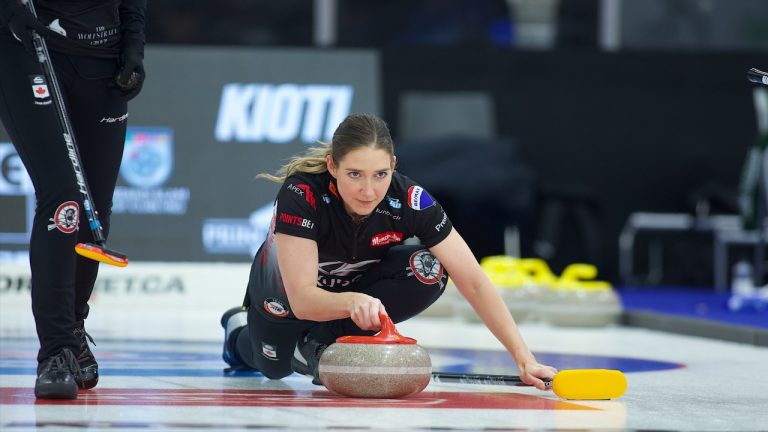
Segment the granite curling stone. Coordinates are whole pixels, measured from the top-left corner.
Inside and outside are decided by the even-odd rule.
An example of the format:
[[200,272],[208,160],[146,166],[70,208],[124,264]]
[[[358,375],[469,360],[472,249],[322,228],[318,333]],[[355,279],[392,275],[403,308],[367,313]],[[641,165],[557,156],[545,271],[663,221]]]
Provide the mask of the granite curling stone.
[[416,340],[400,335],[389,317],[381,314],[382,330],[374,336],[346,336],[338,338],[336,342],[325,349],[319,361],[319,380],[331,391],[340,395],[359,398],[400,398],[416,394],[422,391],[430,382],[432,369],[430,356],[426,350],[416,344]]

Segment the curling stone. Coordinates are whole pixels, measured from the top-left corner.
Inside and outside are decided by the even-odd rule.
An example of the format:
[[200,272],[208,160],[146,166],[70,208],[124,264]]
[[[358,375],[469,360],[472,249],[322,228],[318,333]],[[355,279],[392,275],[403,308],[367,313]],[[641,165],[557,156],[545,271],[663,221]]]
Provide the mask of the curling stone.
[[568,326],[599,327],[617,323],[620,318],[623,309],[619,298],[609,282],[594,280],[597,270],[595,266],[587,264],[571,264],[566,268],[558,281],[549,292],[549,296],[545,300],[545,313],[547,321],[556,326]]
[[398,398],[416,394],[422,391],[430,382],[432,369],[430,357],[426,350],[416,344],[416,340],[400,335],[389,317],[381,314],[382,330],[374,336],[346,336],[338,338],[336,342],[325,349],[320,359],[318,368],[320,380],[330,391],[344,396],[362,398]]
[[[520,322],[524,320],[530,311],[527,299],[528,292],[524,285],[523,275],[519,270],[519,258],[501,255],[485,256],[480,261],[480,267],[497,290],[501,298],[514,316],[516,321]],[[476,312],[465,298],[461,297],[456,303],[456,314],[468,322],[478,323],[482,322]]]
[[[515,257],[498,255],[485,257],[480,262],[482,268],[490,280],[496,287],[503,301],[514,317],[517,322],[521,322],[527,319],[531,310],[531,305],[529,299],[528,280],[520,269],[520,260]],[[474,310],[471,310],[476,320],[479,320]]]
[[540,321],[544,319],[544,315],[542,311],[542,304],[547,297],[552,287],[556,282],[557,278],[552,272],[547,262],[542,259],[536,258],[525,258],[520,260],[520,269],[523,273],[526,282],[524,286],[528,295],[528,301],[525,306],[529,309],[528,318],[529,321]]

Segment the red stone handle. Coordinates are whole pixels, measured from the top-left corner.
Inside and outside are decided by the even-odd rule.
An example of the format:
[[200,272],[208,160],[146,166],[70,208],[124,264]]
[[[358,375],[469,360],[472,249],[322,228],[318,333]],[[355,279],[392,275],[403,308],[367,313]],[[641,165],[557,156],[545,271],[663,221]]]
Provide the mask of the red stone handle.
[[391,319],[385,314],[381,313],[379,316],[381,324],[381,328],[380,332],[373,336],[344,336],[337,338],[336,342],[339,343],[376,344],[416,344],[416,340],[412,338],[400,335]]

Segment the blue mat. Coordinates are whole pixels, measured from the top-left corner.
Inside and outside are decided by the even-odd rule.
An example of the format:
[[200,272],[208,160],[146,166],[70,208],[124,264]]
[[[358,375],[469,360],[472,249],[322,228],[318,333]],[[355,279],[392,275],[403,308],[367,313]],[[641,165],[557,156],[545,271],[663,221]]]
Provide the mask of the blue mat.
[[724,324],[753,327],[768,330],[768,311],[760,311],[752,309],[737,311],[729,310],[727,304],[730,293],[717,293],[711,289],[698,289],[675,287],[623,287],[616,289],[622,300],[625,311],[634,312],[650,312],[671,315],[688,318],[708,320]]

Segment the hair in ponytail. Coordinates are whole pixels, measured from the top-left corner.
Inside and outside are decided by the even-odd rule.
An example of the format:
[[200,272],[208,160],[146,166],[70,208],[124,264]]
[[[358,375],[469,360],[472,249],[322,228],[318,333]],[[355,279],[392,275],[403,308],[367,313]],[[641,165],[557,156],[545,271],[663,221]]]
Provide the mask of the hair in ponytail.
[[327,171],[327,156],[331,156],[333,163],[337,166],[347,153],[356,149],[364,147],[372,147],[385,150],[394,157],[394,150],[392,138],[386,123],[375,115],[363,114],[351,114],[341,122],[334,133],[331,143],[320,143],[320,146],[312,147],[302,154],[291,158],[289,162],[283,166],[274,174],[262,173],[257,175],[256,178],[261,178],[280,183],[295,173],[319,174]]
[[320,142],[321,146],[311,147],[304,153],[300,155],[292,157],[289,162],[277,170],[276,174],[262,173],[258,174],[255,178],[261,178],[278,183],[284,182],[286,178],[297,172],[313,174],[319,174],[327,171],[327,166],[326,157],[331,154],[331,148],[330,144]]

